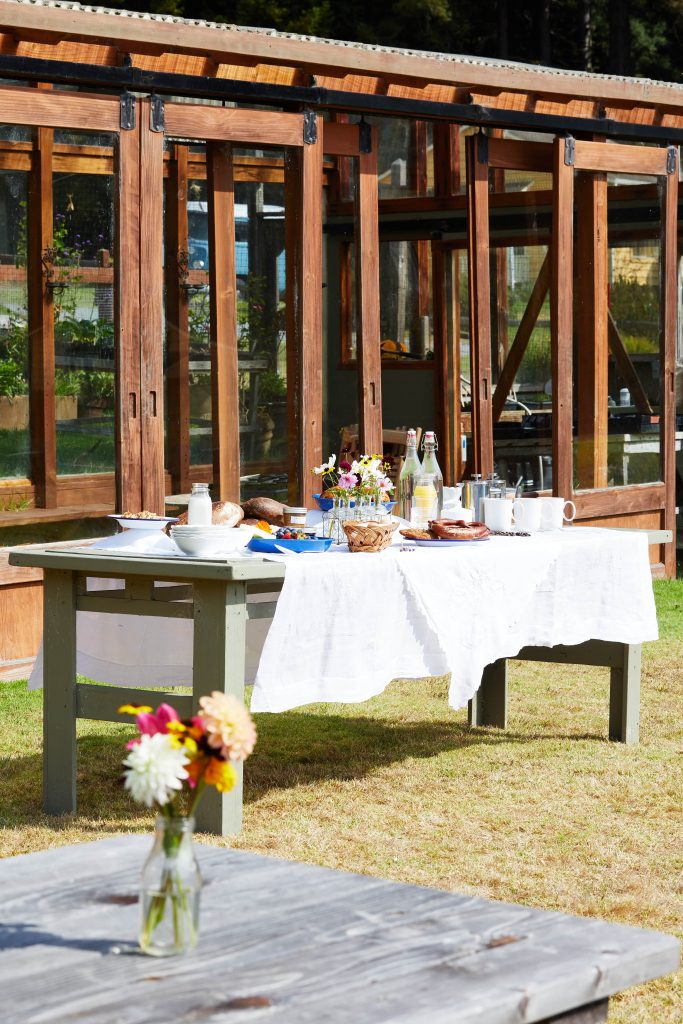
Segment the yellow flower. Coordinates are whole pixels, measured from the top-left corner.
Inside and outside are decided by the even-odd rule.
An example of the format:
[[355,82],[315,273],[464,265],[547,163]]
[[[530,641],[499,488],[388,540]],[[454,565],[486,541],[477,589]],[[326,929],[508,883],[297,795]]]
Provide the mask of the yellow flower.
[[204,781],[209,785],[213,785],[221,793],[230,791],[234,786],[237,780],[236,772],[230,762],[211,757],[208,761],[204,774]]
[[153,711],[152,707],[145,705],[124,704],[118,708],[118,713],[121,714],[137,715],[143,713],[150,713]]
[[256,729],[249,713],[242,703],[235,698],[218,691],[213,691],[211,695],[200,698],[200,715],[206,731],[209,746],[220,751],[221,755],[228,760],[245,760],[253,749],[256,739]]

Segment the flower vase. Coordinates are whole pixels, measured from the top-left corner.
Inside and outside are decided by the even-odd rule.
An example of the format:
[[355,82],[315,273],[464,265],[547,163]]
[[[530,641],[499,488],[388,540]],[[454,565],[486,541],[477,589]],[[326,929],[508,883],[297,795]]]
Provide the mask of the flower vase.
[[159,816],[156,822],[154,845],[143,868],[140,893],[141,923],[139,942],[141,950],[146,954],[159,957],[175,955],[187,952],[195,946],[198,936],[201,877],[193,845],[194,818]]

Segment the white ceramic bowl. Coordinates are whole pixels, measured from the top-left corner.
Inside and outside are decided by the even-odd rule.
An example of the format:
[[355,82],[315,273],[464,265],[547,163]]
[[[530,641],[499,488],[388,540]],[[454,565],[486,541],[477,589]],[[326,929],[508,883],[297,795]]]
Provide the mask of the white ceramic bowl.
[[151,519],[146,518],[122,517],[111,513],[107,518],[111,518],[115,520],[121,528],[129,530],[143,530],[147,531],[163,529],[167,524],[176,522],[176,517],[160,517]]
[[195,556],[207,556],[225,554],[244,548],[250,541],[252,533],[249,529],[210,527],[204,528],[204,532],[196,533],[188,533],[182,528],[174,527],[171,532],[172,539],[184,554]]

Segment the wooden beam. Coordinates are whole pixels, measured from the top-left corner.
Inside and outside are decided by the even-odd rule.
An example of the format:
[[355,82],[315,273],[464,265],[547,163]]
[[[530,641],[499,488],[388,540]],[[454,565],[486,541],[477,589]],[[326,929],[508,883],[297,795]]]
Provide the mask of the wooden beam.
[[580,172],[576,182],[577,228],[575,278],[576,348],[576,385],[577,425],[575,474],[578,489],[607,487],[608,479],[608,278],[607,174]]
[[530,295],[496,386],[492,404],[492,414],[494,423],[499,420],[518,371],[535,325],[547,295],[550,282],[550,251],[548,251],[541,265],[538,276]]
[[651,404],[633,363],[622,339],[611,310],[608,309],[607,315],[608,321],[608,341],[618,370],[625,379],[630,391],[632,400],[638,411],[651,416],[653,412]]
[[188,218],[187,214],[188,184],[188,145],[177,144],[173,147],[168,167],[168,180],[166,196],[165,285],[166,294],[167,396],[168,467],[172,480],[171,486],[174,493],[186,493],[190,488],[190,432],[189,359],[189,294],[181,278],[188,256]]
[[117,158],[116,191],[116,239],[114,267],[115,369],[117,383],[115,413],[116,502],[118,511],[142,511],[141,452],[140,372],[141,361],[139,305],[140,297],[140,256],[139,211],[140,207],[139,118],[137,128],[120,132]]
[[207,159],[209,207],[209,225],[211,328],[211,389],[212,401],[214,497],[220,500],[240,501],[239,392],[237,334],[237,293],[235,259],[234,187],[231,145],[212,142],[208,144]]
[[180,103],[168,103],[165,109],[165,130],[168,135],[206,140],[225,141],[239,141],[247,146],[251,143],[263,146],[267,141],[268,145],[282,147],[303,145],[303,124],[301,115],[252,109],[221,107]]
[[247,65],[286,65],[324,74],[345,73],[383,78],[387,80],[410,79],[412,84],[441,83],[462,87],[485,86],[487,90],[519,91],[559,97],[614,100],[619,104],[660,105],[677,109],[680,105],[680,87],[646,80],[611,79],[598,75],[531,67],[507,62],[494,63],[449,55],[448,58],[379,47],[370,50],[364,47],[251,29],[206,26],[149,16],[122,17],[118,14],[16,3],[12,0],[0,0],[0,30],[22,39],[36,37],[57,41],[67,39],[100,45],[103,39],[123,52],[146,53],[187,53],[207,57],[224,64]]
[[553,466],[553,494],[569,498],[573,495],[572,339],[573,331],[572,300],[573,280],[573,180],[574,168],[565,161],[566,139],[558,137],[554,143],[554,166],[553,221],[551,257],[551,317],[553,428],[552,446]]
[[490,301],[488,167],[486,156],[486,137],[480,134],[467,138],[468,252],[469,278],[472,398],[472,451],[467,463],[474,472],[489,475],[493,470],[493,441],[491,391],[491,344]]
[[661,306],[663,371],[661,378],[662,389],[660,434],[662,450],[661,461],[665,492],[664,528],[673,531],[673,541],[664,547],[664,563],[667,576],[673,579],[676,575],[676,453],[675,449],[676,407],[675,381],[677,329],[678,325],[678,262],[677,241],[678,185],[680,161],[679,147],[670,147],[669,154],[673,165],[665,177],[662,219],[662,285]]
[[38,507],[53,508],[57,505],[55,395],[55,350],[53,293],[47,288],[43,260],[49,257],[53,241],[53,170],[52,165],[53,129],[40,127],[34,129],[34,148],[28,188],[27,250],[28,257],[27,278],[29,345],[31,473],[35,489],[35,503]]
[[574,166],[576,170],[582,170],[662,175],[666,174],[667,160],[667,149],[662,147],[627,145],[606,145],[600,142],[577,140],[575,144]]
[[118,132],[120,125],[120,102],[118,96],[109,97],[88,95],[79,92],[60,90],[39,90],[18,86],[0,86],[0,123],[15,124],[38,124],[44,127],[92,130],[96,127],[101,132]]
[[149,130],[150,116],[150,100],[140,100],[140,313],[141,379],[141,466],[142,508],[163,515],[165,511],[164,440],[164,416],[163,412],[164,374],[162,341],[163,333],[163,176],[164,134]]
[[359,414],[360,444],[363,453],[382,453],[381,347],[380,326],[379,243],[378,214],[377,144],[377,132],[373,127],[371,152],[359,155],[356,194],[356,264]]

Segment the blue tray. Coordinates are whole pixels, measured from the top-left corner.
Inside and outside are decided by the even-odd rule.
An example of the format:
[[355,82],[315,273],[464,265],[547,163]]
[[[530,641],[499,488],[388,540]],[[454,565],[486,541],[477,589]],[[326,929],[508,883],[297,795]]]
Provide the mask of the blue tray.
[[282,553],[282,548],[296,553],[317,553],[326,552],[333,543],[333,538],[316,538],[304,540],[283,539],[279,540],[275,538],[269,539],[257,537],[252,537],[248,545],[249,549],[256,553]]

